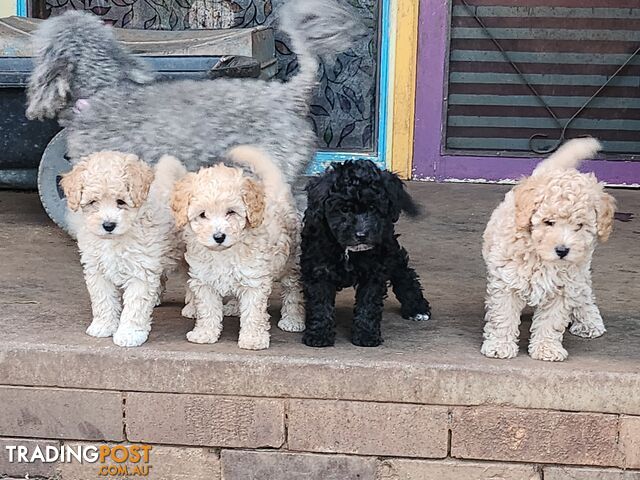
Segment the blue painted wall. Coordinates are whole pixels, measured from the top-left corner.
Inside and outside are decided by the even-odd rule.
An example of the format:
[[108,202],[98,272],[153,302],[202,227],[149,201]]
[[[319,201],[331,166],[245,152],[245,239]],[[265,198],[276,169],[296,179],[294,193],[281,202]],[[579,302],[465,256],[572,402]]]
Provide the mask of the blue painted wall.
[[17,15],[26,17],[27,15],[27,0],[17,0]]

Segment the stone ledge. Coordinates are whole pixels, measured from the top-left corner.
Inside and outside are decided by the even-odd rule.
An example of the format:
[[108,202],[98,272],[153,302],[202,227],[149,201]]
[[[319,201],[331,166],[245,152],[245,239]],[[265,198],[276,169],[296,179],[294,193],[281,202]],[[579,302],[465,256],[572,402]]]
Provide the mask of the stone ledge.
[[[536,463],[463,460],[448,457],[443,459],[413,459],[390,457],[298,452],[285,450],[239,449],[217,449],[153,444],[149,460],[149,480],[300,480],[303,476],[307,480],[483,480],[495,479],[516,480],[611,480],[640,480],[640,470],[535,464]],[[25,478],[26,473],[32,478],[44,478],[52,480],[88,480],[105,477],[98,474],[100,464],[57,463],[53,464],[8,464],[0,455],[0,478]],[[0,437],[0,446],[16,444],[33,446],[60,445],[57,440],[27,440]],[[82,445],[100,446],[101,442],[62,442],[72,447]],[[106,466],[115,465],[133,467],[133,463],[115,464],[108,458]],[[109,442],[110,447],[116,444]]]
[[109,440],[116,441],[124,439],[123,428],[122,394],[118,392],[111,392],[87,390],[76,390],[53,388],[36,388],[0,386],[0,435],[7,436],[49,438],[84,440]]
[[287,449],[303,451],[341,453],[364,455],[395,456],[431,458],[443,458],[447,456],[448,442],[448,407],[383,403],[310,400],[289,400]]
[[373,457],[361,457],[338,455],[322,455],[302,453],[252,451],[234,450],[223,450],[221,453],[222,475],[223,480],[350,480],[374,480],[376,473],[377,460]]
[[[640,415],[637,393],[640,389],[640,372],[569,371],[563,366],[550,365],[524,358],[507,361],[493,361],[479,357],[466,364],[445,363],[431,355],[406,362],[388,359],[394,353],[381,350],[368,358],[349,351],[351,346],[319,352],[297,345],[297,336],[286,346],[279,341],[265,353],[246,352],[228,353],[219,351],[235,349],[231,341],[210,348],[217,351],[208,351],[185,343],[179,351],[168,351],[153,344],[137,349],[120,349],[109,344],[109,340],[84,339],[78,330],[73,338],[93,345],[50,345],[10,342],[0,343],[0,378],[12,385],[56,386],[79,389],[109,390],[115,388],[132,391],[270,397],[286,397],[472,406],[495,405],[524,408]],[[114,385],[113,371],[128,371]],[[284,334],[276,331],[274,336],[279,340]],[[161,330],[164,322],[158,321]]]
[[555,466],[544,467],[544,480],[640,480],[640,471],[633,471],[613,469],[589,468],[563,467]]
[[[619,444],[620,430],[620,416],[590,413],[574,413],[489,407],[454,407],[452,411],[451,434],[451,456],[456,458],[545,463],[609,466],[626,466],[625,453]],[[636,432],[636,440],[640,433]]]
[[633,417],[624,415],[620,417],[620,433],[619,438],[621,449],[625,457],[625,466],[628,468],[640,468],[640,417]]
[[257,449],[268,448],[302,452],[414,458],[454,458],[470,460],[525,462],[544,464],[585,465],[637,468],[640,454],[640,417],[621,415],[491,407],[468,407],[332,400],[322,400],[128,392],[107,392],[19,387],[0,387],[0,399],[7,408],[0,413],[0,436],[21,438],[28,442],[43,438],[53,438],[65,442],[83,440],[125,440],[129,442],[197,447]]
[[49,477],[54,475],[56,466],[52,464],[39,461],[29,464],[27,468],[23,463],[10,462],[9,452],[6,446],[16,446],[20,445],[25,446],[31,451],[35,450],[38,446],[42,451],[48,446],[59,447],[60,443],[58,440],[38,440],[19,438],[0,438],[0,479],[3,475],[12,476],[22,476],[22,480],[28,472],[29,476]]
[[507,463],[463,461],[450,459],[438,460],[418,460],[396,459],[387,459],[378,463],[378,470],[376,480],[512,480],[542,480],[540,469],[534,465]]
[[271,399],[168,394],[126,393],[126,427],[127,439],[132,442],[157,443],[202,446],[257,448],[261,447],[281,447],[285,440],[284,405],[283,400]]
[[[220,480],[220,455],[208,448],[197,448],[160,445],[153,445],[150,454],[149,475],[144,477],[150,480]],[[59,463],[53,467],[60,480],[87,480],[106,476],[98,476],[99,466],[94,464]],[[73,447],[80,445],[86,445],[99,446],[99,444],[90,443],[64,442]],[[110,459],[103,465],[108,466],[119,465]]]

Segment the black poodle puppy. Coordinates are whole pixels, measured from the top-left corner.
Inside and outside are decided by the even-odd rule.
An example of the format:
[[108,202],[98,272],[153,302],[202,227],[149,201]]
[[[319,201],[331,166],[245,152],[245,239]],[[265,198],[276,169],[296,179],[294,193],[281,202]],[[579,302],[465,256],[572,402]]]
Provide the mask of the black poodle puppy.
[[370,160],[347,162],[330,166],[322,176],[312,179],[307,186],[308,202],[302,233],[301,266],[306,306],[306,329],[302,340],[307,346],[321,347],[334,345],[335,336],[335,296],[337,291],[354,285],[356,289],[356,300],[352,330],[352,344],[360,346],[374,347],[382,343],[380,323],[389,281],[401,305],[401,313],[404,318],[416,320],[428,320],[431,308],[423,295],[418,276],[408,264],[409,258],[406,250],[399,245],[393,226],[403,211],[413,216],[418,215],[418,208],[404,188],[403,182],[393,173],[382,171]]

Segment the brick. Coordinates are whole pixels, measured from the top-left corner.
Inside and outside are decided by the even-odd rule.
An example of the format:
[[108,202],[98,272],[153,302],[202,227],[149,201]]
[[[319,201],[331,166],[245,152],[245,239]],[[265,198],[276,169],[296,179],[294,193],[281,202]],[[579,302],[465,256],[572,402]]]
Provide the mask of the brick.
[[[152,449],[149,454],[149,475],[144,477],[150,480],[220,480],[220,462],[219,455],[211,449],[186,447],[175,447],[152,445]],[[104,464],[74,463],[61,463],[57,465],[60,480],[85,480],[99,477],[100,465],[116,465],[112,460],[108,459]],[[131,463],[122,463],[132,472],[135,464]],[[85,443],[81,445],[99,446],[99,444]],[[76,443],[71,446],[80,445]]]
[[532,465],[504,464],[494,463],[464,462],[452,460],[444,460],[438,461],[428,460],[389,459],[379,463],[376,480],[495,480],[499,479],[518,480],[541,480],[541,476],[536,467]]
[[91,440],[109,440],[118,441],[123,440],[122,405],[122,398],[120,393],[115,392],[24,387],[0,387],[0,436],[34,437],[60,439]]
[[591,468],[561,467],[554,466],[544,467],[544,480],[640,480],[640,471],[627,471],[615,469]]
[[371,455],[440,458],[447,456],[448,420],[448,411],[446,407],[399,404],[342,401],[304,400],[291,400],[288,415],[288,445],[290,450]]
[[39,446],[43,454],[47,446],[59,447],[59,442],[46,440],[35,440],[7,438],[0,438],[0,478],[4,478],[4,476],[15,476],[24,478],[27,474],[32,477],[40,476],[41,477],[47,477],[52,476],[55,472],[55,463],[45,463],[41,461],[36,461],[32,463],[18,463],[14,452],[14,461],[10,463],[10,453],[6,446],[27,446],[30,456],[35,450]]
[[230,397],[199,395],[128,393],[126,403],[126,428],[128,441],[133,442],[159,443],[202,446],[236,447],[241,448],[280,447],[284,441],[284,406],[282,400],[241,397]]
[[570,413],[535,410],[526,410],[490,407],[469,408],[454,408],[451,429],[452,433],[451,456],[461,458],[584,465],[619,466],[623,460],[617,445],[618,426],[618,417],[614,415],[587,413]]
[[374,458],[356,457],[340,455],[324,455],[300,453],[287,453],[253,452],[237,450],[223,450],[221,454],[222,468],[222,477],[226,480],[265,480],[269,479],[286,480],[346,480],[374,480],[377,462]]
[[625,460],[624,466],[627,468],[640,468],[640,417],[634,416],[620,416],[620,444]]

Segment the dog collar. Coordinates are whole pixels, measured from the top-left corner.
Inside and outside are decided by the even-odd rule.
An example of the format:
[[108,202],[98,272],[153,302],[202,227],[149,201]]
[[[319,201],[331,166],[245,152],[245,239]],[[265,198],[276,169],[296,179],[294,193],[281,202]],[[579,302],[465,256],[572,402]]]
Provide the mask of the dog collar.
[[349,251],[350,252],[358,252],[367,251],[373,249],[373,246],[365,244],[359,244],[361,245],[352,246],[348,246],[345,251],[348,256]]

